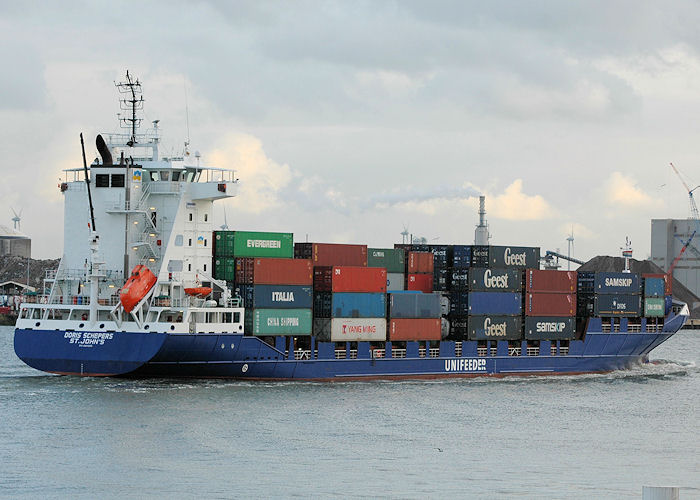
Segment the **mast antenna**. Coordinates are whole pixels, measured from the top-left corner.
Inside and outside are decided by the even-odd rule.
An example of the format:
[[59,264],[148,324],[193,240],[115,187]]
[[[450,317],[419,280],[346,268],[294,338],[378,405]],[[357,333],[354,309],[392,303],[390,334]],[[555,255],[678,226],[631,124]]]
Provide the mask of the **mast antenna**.
[[186,122],[187,134],[187,138],[185,144],[185,154],[188,155],[188,147],[190,143],[190,131],[189,120],[188,101],[186,81],[183,74],[183,81],[185,101]]
[[136,130],[140,125],[141,119],[136,116],[138,110],[143,110],[143,100],[141,84],[138,79],[134,80],[127,69],[126,76],[126,82],[114,83],[119,92],[125,96],[120,100],[120,109],[131,112],[130,117],[128,114],[124,117],[120,117],[120,124],[123,128],[130,129],[130,138],[127,144],[130,148],[137,144],[136,135]]

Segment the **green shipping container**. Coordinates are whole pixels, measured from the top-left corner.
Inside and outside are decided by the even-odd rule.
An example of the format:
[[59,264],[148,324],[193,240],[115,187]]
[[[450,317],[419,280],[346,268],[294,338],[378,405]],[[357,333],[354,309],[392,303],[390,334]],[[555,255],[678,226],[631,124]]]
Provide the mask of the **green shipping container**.
[[367,253],[367,267],[387,268],[387,273],[405,273],[405,253],[403,249],[392,249],[368,248]]
[[312,309],[255,309],[253,312],[253,324],[252,333],[255,335],[311,335],[312,331]]
[[217,257],[229,256],[233,256],[233,244],[235,235],[235,231],[215,231],[213,236],[214,242],[214,256]]
[[213,260],[213,278],[220,280],[231,281],[235,280],[235,261],[234,257],[215,257]]
[[294,254],[293,237],[292,233],[257,232],[241,231],[217,231],[214,236],[215,242],[215,248],[214,252],[215,256],[258,257],[289,258],[293,258]]
[[665,312],[665,307],[664,298],[663,297],[659,298],[644,298],[644,317],[663,317]]

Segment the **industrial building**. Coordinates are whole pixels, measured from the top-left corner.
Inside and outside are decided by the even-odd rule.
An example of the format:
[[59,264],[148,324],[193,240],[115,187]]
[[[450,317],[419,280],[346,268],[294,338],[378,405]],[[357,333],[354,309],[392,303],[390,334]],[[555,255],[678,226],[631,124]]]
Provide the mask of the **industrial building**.
[[0,224],[0,257],[13,256],[27,258],[31,258],[31,239],[25,235],[16,230]]
[[[667,272],[677,257],[678,259],[673,269],[673,277],[679,281],[697,296],[700,296],[700,221],[692,219],[651,219],[651,258],[652,262]],[[680,255],[684,245],[690,240],[686,250]]]

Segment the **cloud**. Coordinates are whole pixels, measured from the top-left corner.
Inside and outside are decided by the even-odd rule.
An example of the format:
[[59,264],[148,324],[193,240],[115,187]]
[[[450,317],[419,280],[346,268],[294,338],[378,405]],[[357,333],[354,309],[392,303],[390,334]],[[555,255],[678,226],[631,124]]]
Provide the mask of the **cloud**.
[[653,198],[640,187],[635,179],[620,172],[612,172],[605,184],[606,201],[610,205],[618,207],[636,208],[659,204],[660,200]]
[[518,221],[547,219],[554,216],[554,210],[546,200],[540,195],[528,195],[522,192],[523,183],[522,179],[516,179],[513,183],[508,186],[502,194],[498,195],[487,195],[486,203],[487,215],[496,218]]

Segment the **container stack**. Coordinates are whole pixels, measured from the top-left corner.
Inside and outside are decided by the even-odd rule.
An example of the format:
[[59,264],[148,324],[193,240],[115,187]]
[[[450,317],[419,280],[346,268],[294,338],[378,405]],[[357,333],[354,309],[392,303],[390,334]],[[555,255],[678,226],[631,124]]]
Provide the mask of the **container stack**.
[[639,275],[634,273],[612,272],[597,272],[594,278],[594,315],[600,317],[641,317],[641,292]]
[[451,265],[448,269],[447,280],[447,292],[444,294],[447,299],[447,307],[445,313],[445,318],[447,322],[448,338],[458,340],[467,339],[468,319],[469,272],[472,262],[472,246],[466,245],[453,245],[451,249]]
[[387,272],[387,291],[397,291],[404,290],[405,286],[405,274],[406,262],[404,249],[400,248],[387,249],[379,248],[368,248],[367,253],[367,266],[375,268],[385,268]]
[[323,243],[296,243],[294,246],[294,258],[307,259],[311,259],[313,266],[367,266],[368,254],[366,245],[337,244]]
[[644,304],[644,317],[656,318],[665,316],[665,298],[666,292],[665,281],[663,277],[643,276]]
[[522,269],[514,268],[470,268],[469,273],[469,281],[470,291],[468,297],[468,340],[513,340],[522,338]]
[[387,273],[385,268],[348,266],[315,266],[314,271],[314,310],[313,333],[320,341],[386,341],[386,293]]
[[434,265],[433,278],[433,291],[437,291],[444,292],[449,290],[449,269],[452,258],[452,245],[429,245],[429,251],[433,253],[433,261]]
[[429,251],[425,252],[409,251],[406,260],[406,290],[420,291],[426,293],[431,293],[433,290],[434,268],[434,261],[433,253]]
[[441,340],[442,335],[440,293],[407,292],[396,292],[388,294],[388,341]]
[[577,283],[577,273],[572,271],[541,270],[527,269],[525,273],[525,340],[570,340],[576,338],[576,315],[577,301],[576,297]]

